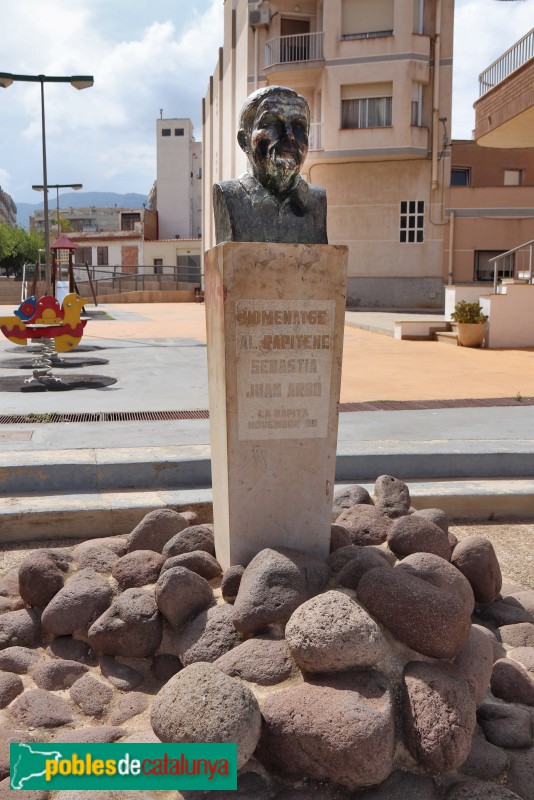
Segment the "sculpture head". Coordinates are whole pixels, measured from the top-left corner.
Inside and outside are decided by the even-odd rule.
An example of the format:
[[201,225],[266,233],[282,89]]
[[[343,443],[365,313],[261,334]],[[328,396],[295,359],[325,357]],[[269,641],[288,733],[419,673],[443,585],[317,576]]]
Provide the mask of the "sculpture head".
[[310,117],[309,107],[306,99],[290,88],[277,86],[269,86],[257,90],[248,97],[241,110],[238,137],[238,143],[247,156],[255,177],[267,190],[277,195],[284,195],[292,189],[298,178],[299,173],[308,151],[308,136]]

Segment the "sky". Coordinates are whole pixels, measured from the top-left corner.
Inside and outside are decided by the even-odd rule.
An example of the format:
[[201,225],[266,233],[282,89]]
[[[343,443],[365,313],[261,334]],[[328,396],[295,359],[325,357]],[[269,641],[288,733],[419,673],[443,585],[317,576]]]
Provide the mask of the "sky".
[[[222,45],[223,0],[34,0],[0,0],[0,72],[30,75],[94,75],[94,87],[78,91],[67,84],[45,84],[48,183],[82,183],[85,191],[134,192],[148,195],[156,174],[155,121],[159,116],[192,118],[197,140],[201,139],[201,103],[217,59],[217,48]],[[478,74],[533,27],[534,0],[456,0],[452,138],[470,138],[474,123],[473,103],[478,96]],[[37,202],[40,196],[30,187],[42,183],[40,84],[17,82],[7,89],[0,88],[0,186],[18,202]]]

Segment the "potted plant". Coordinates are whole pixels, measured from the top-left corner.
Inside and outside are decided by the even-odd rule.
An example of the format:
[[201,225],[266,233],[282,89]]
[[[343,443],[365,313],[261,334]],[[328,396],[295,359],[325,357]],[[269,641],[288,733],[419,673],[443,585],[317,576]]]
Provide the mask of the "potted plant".
[[457,323],[458,339],[458,345],[468,347],[481,347],[486,333],[486,327],[487,315],[483,314],[481,305],[477,302],[468,302],[464,300],[457,303],[454,311],[451,315],[452,320]]

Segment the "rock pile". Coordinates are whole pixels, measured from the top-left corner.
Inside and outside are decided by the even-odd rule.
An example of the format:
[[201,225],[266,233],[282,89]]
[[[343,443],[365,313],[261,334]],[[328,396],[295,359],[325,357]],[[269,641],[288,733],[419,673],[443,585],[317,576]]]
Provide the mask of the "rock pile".
[[9,741],[237,741],[240,776],[238,798],[389,800],[393,798],[496,800],[534,798],[534,591],[504,586],[492,543],[476,535],[458,541],[449,533],[447,518],[440,509],[413,510],[407,485],[387,475],[376,482],[374,501],[362,487],[351,486],[336,494],[330,555],[324,560],[283,548],[261,550],[247,566],[234,565],[224,576],[215,556],[213,526],[199,523],[193,514],[165,509],[148,514],[129,536],[82,542],[71,550],[39,549],[26,558],[17,573],[0,577],[0,796],[7,786]]

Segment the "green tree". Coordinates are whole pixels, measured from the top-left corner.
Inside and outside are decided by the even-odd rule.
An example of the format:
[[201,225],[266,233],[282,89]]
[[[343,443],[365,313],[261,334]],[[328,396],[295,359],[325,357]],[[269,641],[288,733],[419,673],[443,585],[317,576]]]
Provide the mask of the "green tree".
[[39,249],[44,247],[44,237],[41,233],[29,232],[18,226],[10,226],[4,223],[0,223],[0,268],[7,273],[20,274],[24,263],[33,263],[37,262]]
[[[60,216],[60,229],[61,233],[69,233],[74,231],[71,220],[65,219]],[[51,232],[56,235],[57,232],[57,216],[51,220]]]

